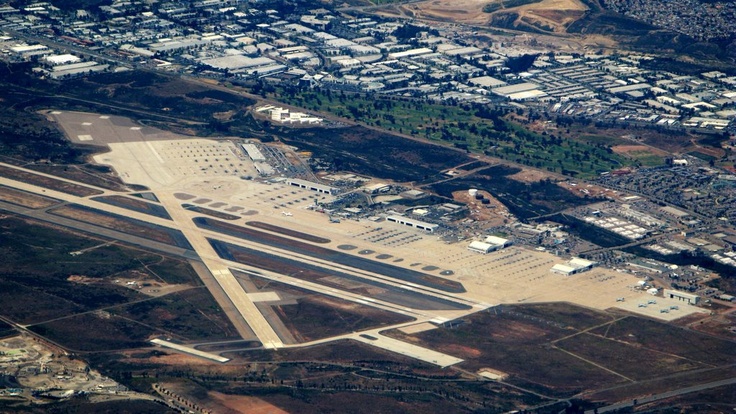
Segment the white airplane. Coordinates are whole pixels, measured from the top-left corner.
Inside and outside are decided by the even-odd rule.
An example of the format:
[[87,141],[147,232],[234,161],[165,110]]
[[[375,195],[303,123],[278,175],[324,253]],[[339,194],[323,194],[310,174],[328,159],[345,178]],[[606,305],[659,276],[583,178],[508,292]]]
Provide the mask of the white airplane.
[[289,217],[293,216],[294,215],[290,212],[284,211],[282,211],[282,215]]

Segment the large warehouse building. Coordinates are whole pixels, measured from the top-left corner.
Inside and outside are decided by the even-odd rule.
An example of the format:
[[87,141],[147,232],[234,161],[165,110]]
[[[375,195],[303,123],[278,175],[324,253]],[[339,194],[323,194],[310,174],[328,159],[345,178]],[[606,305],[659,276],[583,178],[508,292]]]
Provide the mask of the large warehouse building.
[[699,303],[700,297],[697,295],[692,294],[675,290],[665,289],[663,293],[664,297],[675,299],[685,302],[692,305],[696,305]]
[[469,244],[468,249],[472,251],[480,253],[485,254],[507,247],[511,244],[508,240],[500,237],[494,236],[488,236],[483,242],[479,241],[474,241]]
[[440,225],[424,222],[401,216],[389,216],[385,218],[388,221],[397,223],[416,228],[430,232],[434,232]]
[[584,259],[578,258],[573,258],[565,264],[555,264],[551,269],[552,272],[565,275],[567,276],[575,274],[584,272],[589,270],[596,265],[596,262],[590,261]]

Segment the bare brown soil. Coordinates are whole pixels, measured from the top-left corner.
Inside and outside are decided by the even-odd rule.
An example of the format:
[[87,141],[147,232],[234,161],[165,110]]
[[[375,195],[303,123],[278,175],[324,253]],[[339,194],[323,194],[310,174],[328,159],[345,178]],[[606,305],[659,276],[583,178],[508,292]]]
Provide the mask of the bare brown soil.
[[530,183],[537,182],[547,178],[557,178],[557,175],[550,174],[540,170],[528,169],[524,169],[519,172],[515,174],[509,175],[508,178],[514,179],[518,181]]
[[664,156],[668,153],[659,149],[643,145],[617,145],[612,147],[612,150],[617,153],[627,155],[633,154],[650,153],[654,155],[660,155]]
[[503,7],[493,13],[487,13],[483,11],[485,6],[495,2],[486,0],[431,0],[428,1],[399,6],[389,6],[382,12],[388,14],[409,16],[420,19],[426,19],[477,25],[488,25],[494,14],[503,14],[512,11],[517,14],[517,22],[524,22],[532,26],[549,28],[552,33],[564,33],[567,26],[581,17],[588,8],[578,0],[544,0],[538,3],[530,4],[508,9]]
[[454,200],[467,205],[470,210],[470,218],[482,222],[489,227],[500,226],[506,223],[510,214],[507,208],[501,202],[486,191],[479,191],[479,194],[483,194],[485,198],[490,200],[490,204],[485,205],[480,201],[469,195],[468,191],[456,191],[452,193]]
[[256,397],[241,396],[224,394],[212,390],[208,395],[211,399],[212,403],[218,404],[222,408],[226,408],[228,411],[218,409],[217,412],[227,413],[262,414],[287,414],[287,412],[266,401]]

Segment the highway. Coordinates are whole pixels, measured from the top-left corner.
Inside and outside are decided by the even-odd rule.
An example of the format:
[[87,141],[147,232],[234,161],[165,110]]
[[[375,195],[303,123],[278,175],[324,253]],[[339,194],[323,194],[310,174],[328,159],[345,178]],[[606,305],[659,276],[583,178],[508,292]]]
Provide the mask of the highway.
[[[736,384],[736,378],[728,378],[730,379],[721,380],[697,385],[678,389],[661,393],[648,396],[640,397],[636,399],[637,405],[643,404],[687,394],[719,387]],[[629,401],[618,403],[592,410],[585,411],[585,414],[605,413],[635,406],[634,400],[629,400]]]

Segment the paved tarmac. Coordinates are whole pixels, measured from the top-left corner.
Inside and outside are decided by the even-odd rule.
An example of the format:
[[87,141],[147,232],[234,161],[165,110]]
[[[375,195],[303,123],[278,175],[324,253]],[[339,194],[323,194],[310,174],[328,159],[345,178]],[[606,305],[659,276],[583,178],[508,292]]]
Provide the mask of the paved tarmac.
[[416,359],[439,366],[443,368],[449,366],[462,362],[464,360],[449,355],[395,339],[384,336],[375,331],[369,331],[349,336],[352,339],[361,342]]
[[225,263],[219,257],[210,244],[191,220],[191,212],[183,208],[180,201],[171,193],[161,192],[155,192],[159,202],[166,208],[175,224],[180,229],[211,273],[230,299],[235,307],[239,311],[265,348],[279,348],[283,346],[282,341],[240,285]]
[[[185,257],[198,259],[195,269],[243,338],[251,340],[255,337],[267,348],[306,346],[341,339],[353,339],[441,366],[450,366],[460,359],[382,336],[378,331],[347,334],[305,344],[285,345],[285,336],[276,320],[269,321],[255,304],[230,269],[237,270],[357,303],[412,316],[417,321],[395,327],[429,322],[440,323],[467,315],[497,303],[526,303],[565,300],[582,305],[602,309],[616,305],[618,297],[625,297],[627,303],[641,300],[641,294],[630,289],[637,278],[600,268],[568,278],[553,274],[549,270],[559,259],[549,254],[513,247],[486,255],[468,252],[464,245],[443,243],[433,236],[392,223],[345,220],[338,224],[330,223],[324,214],[311,210],[316,200],[331,196],[319,195],[281,183],[240,179],[243,175],[257,176],[253,165],[232,142],[182,137],[147,127],[140,127],[128,120],[96,114],[56,113],[55,117],[74,141],[109,146],[111,151],[94,157],[98,163],[111,166],[125,183],[148,186],[173,219],[167,220],[96,201],[88,197],[79,197],[0,177],[0,184],[181,231],[192,246],[192,250],[181,249],[97,226],[51,215],[45,209],[31,210],[3,202],[0,208],[59,224]],[[221,258],[207,239],[212,238],[292,260],[349,274],[353,281],[371,281],[429,298],[446,300],[468,305],[471,309],[411,309],[415,305],[401,306],[375,295],[358,294],[350,291],[347,283],[343,289],[259,269],[257,263],[248,266]],[[325,248],[336,251],[344,244],[355,245],[357,250],[349,254],[340,252],[341,260],[301,252],[287,246],[276,246],[260,240],[245,239],[197,227],[191,219],[202,215],[183,208],[181,194],[191,195],[191,203],[211,209],[250,217],[257,214],[258,221],[330,239]],[[436,277],[441,274],[465,287],[468,292],[448,291],[426,283],[413,283],[406,278],[406,273],[418,277],[415,268]],[[682,306],[676,316],[684,316],[697,310]],[[100,188],[104,195],[121,194]],[[653,317],[675,316],[657,312]],[[371,252],[356,256],[358,251]]]

